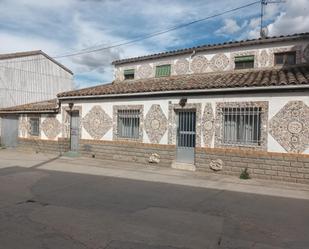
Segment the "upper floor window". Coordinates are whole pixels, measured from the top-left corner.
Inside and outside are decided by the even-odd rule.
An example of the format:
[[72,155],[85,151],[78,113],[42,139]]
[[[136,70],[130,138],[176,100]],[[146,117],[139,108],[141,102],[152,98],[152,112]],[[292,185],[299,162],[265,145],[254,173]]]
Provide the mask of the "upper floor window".
[[155,76],[157,77],[161,77],[170,76],[171,74],[171,65],[169,64],[165,65],[156,66],[156,72]]
[[235,69],[241,69],[254,68],[254,56],[252,55],[248,56],[239,56],[235,57],[234,61],[235,63]]
[[140,117],[140,110],[118,110],[117,117],[117,124],[118,136],[119,138],[134,139],[138,139],[139,137]]
[[126,69],[128,70],[124,70],[124,79],[127,80],[134,79],[134,69]]
[[30,135],[33,136],[39,136],[40,130],[39,128],[40,120],[38,117],[31,117],[30,120]]
[[292,52],[287,52],[279,53],[275,53],[275,65],[292,65],[296,64],[296,52],[294,51]]

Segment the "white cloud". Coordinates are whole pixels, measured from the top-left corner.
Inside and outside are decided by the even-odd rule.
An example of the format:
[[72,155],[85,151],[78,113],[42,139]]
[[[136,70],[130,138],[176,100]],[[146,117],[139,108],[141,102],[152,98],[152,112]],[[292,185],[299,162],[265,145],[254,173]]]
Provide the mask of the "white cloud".
[[270,35],[283,35],[304,32],[309,32],[309,14],[308,16],[309,8],[309,0],[288,0],[284,6],[284,10],[277,17],[274,22],[268,25]]
[[[136,0],[133,5],[131,0],[5,0],[1,0],[0,15],[0,52],[8,52],[26,50],[41,49],[52,56],[59,55],[69,52],[80,50],[87,47],[101,48],[120,41],[129,40],[194,20],[216,14],[223,11],[247,4],[247,0],[232,1],[228,0],[213,1],[197,0],[193,1],[181,0],[172,0],[168,1],[160,0]],[[108,81],[112,79],[112,70],[111,61],[120,58],[132,57],[174,49],[221,41],[240,38],[246,39],[259,36],[259,9],[256,5],[242,10],[165,34],[128,45],[112,49],[108,49],[85,55],[61,59],[59,61],[73,70],[80,85],[84,86],[102,81]],[[291,33],[302,31],[308,27],[308,0],[288,0],[287,5],[267,5],[265,14],[266,24],[272,23],[269,27],[273,35],[285,31]],[[217,27],[223,22],[222,27]]]
[[218,35],[225,35],[223,36],[234,34],[245,28],[248,24],[248,23],[249,22],[245,21],[241,24],[243,25],[239,25],[236,20],[232,19],[225,19],[224,21],[224,25],[219,29],[215,32]]

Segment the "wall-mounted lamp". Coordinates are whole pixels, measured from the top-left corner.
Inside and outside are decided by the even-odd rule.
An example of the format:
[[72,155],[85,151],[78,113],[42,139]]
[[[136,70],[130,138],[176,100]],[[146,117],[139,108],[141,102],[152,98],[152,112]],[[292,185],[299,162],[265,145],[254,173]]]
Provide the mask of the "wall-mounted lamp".
[[74,105],[75,104],[71,102],[71,103],[68,104],[69,106],[70,111],[72,111]]
[[179,104],[182,108],[183,107],[185,106],[187,102],[187,98],[181,98],[179,102]]

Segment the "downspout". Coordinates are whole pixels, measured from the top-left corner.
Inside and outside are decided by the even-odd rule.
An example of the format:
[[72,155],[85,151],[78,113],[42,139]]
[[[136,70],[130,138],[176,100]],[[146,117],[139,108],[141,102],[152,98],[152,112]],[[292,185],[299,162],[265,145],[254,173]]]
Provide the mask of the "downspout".
[[190,59],[192,59],[192,57],[196,54],[196,50],[192,50],[194,51],[190,54]]

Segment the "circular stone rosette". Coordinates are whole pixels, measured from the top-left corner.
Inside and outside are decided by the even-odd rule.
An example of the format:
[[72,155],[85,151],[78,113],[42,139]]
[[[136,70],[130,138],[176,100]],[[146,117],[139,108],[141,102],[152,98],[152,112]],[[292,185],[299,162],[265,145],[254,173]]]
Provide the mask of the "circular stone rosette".
[[137,71],[138,71],[138,75],[141,79],[146,78],[147,78],[151,77],[152,71],[152,67],[148,64],[144,64],[140,66]]
[[185,59],[180,59],[176,62],[175,67],[175,72],[177,75],[186,74],[189,70],[189,62]]
[[208,62],[209,63],[206,57],[201,55],[194,57],[191,63],[191,70],[195,73],[200,73],[205,72],[208,66]]

